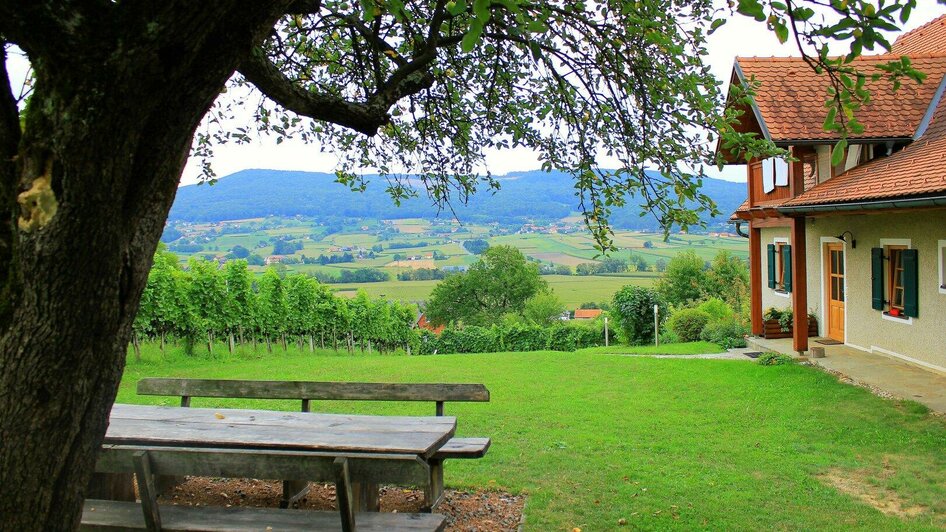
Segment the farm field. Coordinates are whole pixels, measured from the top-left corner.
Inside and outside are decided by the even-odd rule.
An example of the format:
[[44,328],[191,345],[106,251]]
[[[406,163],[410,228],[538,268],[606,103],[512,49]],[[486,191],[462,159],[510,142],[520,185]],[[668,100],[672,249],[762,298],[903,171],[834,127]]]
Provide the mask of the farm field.
[[[622,276],[579,276],[547,275],[542,277],[567,308],[573,309],[586,302],[610,302],[612,295],[625,285],[652,286],[658,277],[654,272],[636,272]],[[358,289],[363,289],[371,296],[413,302],[425,301],[438,281],[393,281],[368,283],[335,284],[330,286],[340,296],[354,297]]]
[[[487,487],[527,494],[525,530],[616,530],[621,519],[629,530],[840,530],[936,530],[946,525],[946,457],[941,453],[946,439],[946,422],[914,402],[884,400],[814,368],[795,365],[766,367],[745,361],[635,358],[585,352],[567,353],[541,352],[427,356],[423,357],[344,355],[277,350],[272,354],[188,358],[171,351],[164,360],[153,346],[148,346],[140,363],[129,357],[117,402],[176,405],[177,399],[135,395],[136,380],[148,376],[248,379],[420,382],[484,382],[493,398],[486,404],[447,404],[447,414],[458,416],[458,436],[490,436],[494,443],[484,459],[448,461],[445,482],[454,488]],[[406,403],[318,402],[313,409],[331,412],[429,416],[432,405]],[[297,402],[195,399],[193,405],[218,408],[241,407],[298,410]],[[883,504],[887,514],[870,506]]]
[[[331,289],[350,296],[362,287],[371,295],[417,302],[427,298],[436,281],[397,281],[397,273],[420,269],[466,268],[478,259],[463,247],[464,240],[483,239],[491,245],[511,245],[548,269],[565,266],[573,271],[582,263],[595,263],[601,260],[590,236],[580,229],[580,220],[571,217],[543,226],[504,227],[418,219],[378,220],[353,219],[342,225],[327,226],[310,219],[294,218],[271,218],[200,224],[179,223],[174,227],[184,236],[168,246],[185,265],[192,256],[224,261],[235,246],[245,247],[258,264],[250,266],[252,271],[263,272],[273,255],[292,258],[292,262],[279,265],[287,272],[336,278],[346,270],[371,269],[387,273],[389,280],[384,282],[333,284]],[[581,276],[549,275],[543,276],[567,306],[572,308],[584,302],[608,300],[615,291],[627,284],[651,286],[659,276],[656,268],[681,252],[692,251],[709,262],[721,249],[745,259],[748,253],[747,241],[737,236],[673,234],[665,241],[663,234],[616,230],[614,240],[617,249],[609,256],[630,262],[643,260],[649,271],[629,272],[619,278],[608,275]],[[345,254],[351,256],[348,261],[322,264],[315,260],[320,256],[339,257]],[[279,239],[291,244],[289,252],[275,253]]]

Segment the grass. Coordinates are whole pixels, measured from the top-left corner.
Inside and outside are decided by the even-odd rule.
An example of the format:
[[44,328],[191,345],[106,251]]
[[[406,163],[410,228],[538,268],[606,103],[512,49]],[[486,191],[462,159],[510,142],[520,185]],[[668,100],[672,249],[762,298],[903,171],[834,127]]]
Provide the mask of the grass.
[[[613,530],[625,518],[629,529],[796,530],[923,530],[946,526],[946,423],[911,404],[881,399],[813,368],[796,365],[765,367],[741,361],[603,356],[591,353],[510,353],[416,357],[315,354],[302,353],[226,356],[213,360],[170,354],[164,360],[149,344],[140,363],[130,358],[118,396],[120,402],[176,404],[175,398],[135,396],[135,381],[144,376],[414,382],[482,382],[492,391],[489,404],[448,404],[446,414],[458,416],[458,436],[491,436],[494,445],[483,460],[451,460],[446,469],[446,482],[453,487],[487,487],[528,493],[526,530]],[[864,489],[926,509],[909,519],[885,515],[854,496],[840,492],[822,479],[827,474],[853,479]],[[430,415],[432,404],[327,402],[316,405],[325,412]],[[296,401],[259,402],[194,399],[194,406],[250,406],[296,410]]]
[[688,355],[720,353],[724,351],[720,346],[709,342],[698,341],[698,342],[668,344],[657,346],[652,345],[638,346],[614,345],[607,347],[597,347],[582,349],[579,353],[586,354],[624,354],[647,355]]

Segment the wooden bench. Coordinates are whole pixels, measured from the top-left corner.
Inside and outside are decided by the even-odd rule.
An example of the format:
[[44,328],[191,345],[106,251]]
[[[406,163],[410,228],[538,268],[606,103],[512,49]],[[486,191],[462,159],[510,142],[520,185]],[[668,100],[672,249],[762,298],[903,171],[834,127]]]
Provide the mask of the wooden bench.
[[[96,472],[112,474],[135,473],[141,502],[87,499],[84,504],[80,530],[217,531],[301,530],[380,531],[400,530],[439,531],[444,529],[446,519],[442,515],[426,513],[420,514],[356,512],[353,503],[352,478],[419,483],[429,477],[429,466],[419,458],[403,455],[334,454],[264,450],[104,445],[97,462]],[[308,478],[315,481],[336,483],[338,512],[239,507],[198,507],[157,505],[156,475],[186,475],[261,478]]]
[[[209,398],[299,400],[303,412],[311,412],[311,400],[393,401],[434,402],[436,416],[443,416],[445,402],[489,402],[490,393],[483,384],[421,383],[369,383],[347,382],[271,381],[169,378],[145,378],[138,382],[137,393],[143,395],[179,396],[182,408],[190,406],[192,397]],[[425,484],[425,509],[430,510],[439,503],[443,493],[443,462],[447,459],[475,459],[485,456],[491,443],[489,438],[455,438],[448,441],[430,460],[430,478]],[[281,505],[286,507],[306,494],[308,482],[303,481],[284,481]],[[375,493],[373,498],[369,496],[369,506],[377,508],[377,488],[369,485],[362,488]]]

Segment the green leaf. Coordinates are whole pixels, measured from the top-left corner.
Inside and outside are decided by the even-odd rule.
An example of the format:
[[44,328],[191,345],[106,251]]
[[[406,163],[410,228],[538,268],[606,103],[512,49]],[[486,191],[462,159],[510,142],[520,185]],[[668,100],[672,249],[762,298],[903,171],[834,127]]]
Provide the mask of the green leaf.
[[484,25],[489,20],[490,16],[490,0],[474,0],[473,7],[473,12],[475,16],[477,21]]
[[789,35],[789,29],[780,19],[774,23],[773,28],[777,38],[782,45],[787,42]]
[[461,48],[463,52],[468,53],[474,49],[484,29],[484,25],[477,20],[471,22],[469,31],[464,36],[461,42]]
[[741,14],[752,17],[756,20],[761,22],[766,20],[766,18],[762,4],[759,0],[738,0],[737,11]]
[[832,153],[832,166],[837,166],[841,164],[844,160],[845,152],[848,143],[846,139],[842,139],[834,146]]
[[720,18],[714,20],[711,24],[710,30],[709,30],[708,34],[712,34],[718,29],[724,25],[728,21],[724,18]]

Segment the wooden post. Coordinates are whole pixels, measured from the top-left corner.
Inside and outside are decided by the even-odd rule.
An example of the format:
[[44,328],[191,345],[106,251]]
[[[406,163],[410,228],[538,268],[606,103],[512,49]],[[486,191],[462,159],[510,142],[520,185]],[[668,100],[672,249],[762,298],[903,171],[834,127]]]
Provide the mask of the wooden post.
[[761,241],[761,229],[753,227],[753,225],[750,221],[749,240],[750,274],[750,301],[751,331],[753,335],[758,336],[762,335],[764,327],[762,312],[762,281],[761,262],[762,258]]
[[151,472],[151,463],[147,451],[137,451],[133,457],[135,473],[136,478],[147,530],[152,531],[160,531],[162,527],[161,524],[161,518],[158,507],[157,498],[157,492],[155,488],[154,477]]
[[608,317],[604,317],[604,328],[605,342],[605,346],[608,347],[609,345],[609,336],[608,321]]
[[355,513],[358,509],[354,506],[352,485],[350,480],[349,465],[346,458],[339,457],[335,460],[334,464],[336,472],[336,494],[339,511],[341,515],[342,527],[343,532],[354,532],[355,528]]
[[800,356],[808,350],[808,324],[806,250],[806,234],[804,217],[792,218],[791,230],[792,258],[792,297],[793,319],[793,339],[794,349]]

